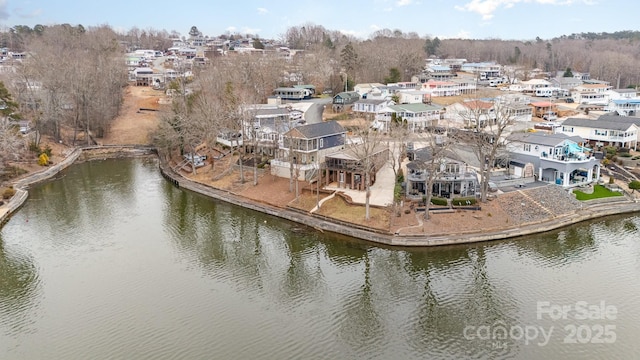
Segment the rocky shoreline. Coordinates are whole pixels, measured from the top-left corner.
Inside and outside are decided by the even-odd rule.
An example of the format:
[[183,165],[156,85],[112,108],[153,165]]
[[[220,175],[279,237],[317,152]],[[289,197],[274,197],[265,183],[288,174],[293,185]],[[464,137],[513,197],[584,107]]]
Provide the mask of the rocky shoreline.
[[[504,239],[546,232],[587,220],[613,215],[640,212],[640,202],[630,200],[623,196],[620,201],[599,203],[587,203],[577,202],[571,207],[564,201],[558,201],[559,197],[552,191],[538,191],[528,196],[535,202],[544,203],[550,206],[545,215],[522,210],[527,206],[520,204],[508,204],[510,212],[517,212],[524,217],[525,223],[492,231],[484,232],[462,231],[452,234],[426,235],[422,234],[408,235],[399,235],[368,229],[364,227],[319,216],[300,210],[279,207],[254,201],[228,191],[215,188],[190,180],[175,172],[159,157],[159,169],[163,177],[179,188],[195,192],[215,199],[305,225],[320,231],[344,235],[375,243],[394,246],[416,246],[420,247],[461,244]],[[4,223],[26,200],[28,186],[51,178],[65,168],[77,161],[118,157],[122,157],[157,153],[154,148],[143,146],[99,146],[87,148],[76,148],[61,162],[43,171],[28,176],[15,182],[16,195],[0,210],[0,223]],[[549,212],[553,213],[553,218],[549,219]]]

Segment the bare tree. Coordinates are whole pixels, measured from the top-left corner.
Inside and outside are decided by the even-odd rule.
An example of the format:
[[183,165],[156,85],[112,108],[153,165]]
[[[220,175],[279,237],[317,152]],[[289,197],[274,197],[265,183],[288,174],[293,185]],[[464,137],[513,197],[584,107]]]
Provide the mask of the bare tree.
[[514,118],[513,103],[509,100],[504,99],[494,101],[492,115],[488,116],[485,108],[481,106],[472,107],[465,111],[458,114],[468,123],[472,125],[472,129],[455,131],[452,138],[456,141],[466,144],[471,148],[480,165],[480,170],[481,202],[487,201],[488,185],[490,180],[490,176],[498,159],[502,154],[501,149],[504,147],[510,126],[514,124]]
[[364,176],[365,200],[365,220],[370,221],[370,202],[372,178],[385,164],[388,160],[388,149],[382,142],[382,133],[376,129],[371,127],[368,122],[364,121],[355,130],[353,140],[347,149],[355,155],[358,159],[358,170]]

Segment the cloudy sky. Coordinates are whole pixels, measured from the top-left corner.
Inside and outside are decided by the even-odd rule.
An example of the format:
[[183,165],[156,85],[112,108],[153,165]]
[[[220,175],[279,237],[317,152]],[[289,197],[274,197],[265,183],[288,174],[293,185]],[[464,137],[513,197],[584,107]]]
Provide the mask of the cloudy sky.
[[578,32],[610,32],[622,30],[638,30],[637,15],[640,11],[640,2],[636,0],[367,0],[296,0],[292,1],[268,0],[190,0],[186,1],[114,0],[91,1],[69,0],[0,0],[0,30],[16,25],[81,24],[86,27],[107,24],[118,31],[125,31],[133,27],[172,30],[185,36],[194,24],[203,34],[212,36],[228,32],[257,34],[264,38],[278,38],[289,27],[310,23],[323,26],[330,30],[339,30],[364,39],[378,29],[399,29],[404,32],[415,32],[421,36],[437,36],[443,38],[461,38],[484,39],[490,38],[530,40],[539,37],[546,39]]

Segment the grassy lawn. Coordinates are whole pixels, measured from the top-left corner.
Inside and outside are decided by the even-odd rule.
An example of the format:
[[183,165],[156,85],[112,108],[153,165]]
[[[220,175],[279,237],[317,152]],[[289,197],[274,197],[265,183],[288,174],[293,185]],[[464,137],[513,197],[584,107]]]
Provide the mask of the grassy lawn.
[[611,191],[602,185],[595,185],[593,193],[590,194],[582,192],[578,190],[573,190],[576,195],[576,199],[582,201],[610,197],[618,196],[622,196],[622,192]]

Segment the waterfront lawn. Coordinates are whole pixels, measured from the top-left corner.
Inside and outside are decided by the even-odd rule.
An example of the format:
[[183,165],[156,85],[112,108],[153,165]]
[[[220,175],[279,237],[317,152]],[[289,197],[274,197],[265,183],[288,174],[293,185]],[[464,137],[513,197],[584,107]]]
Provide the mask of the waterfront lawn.
[[365,220],[365,205],[356,205],[350,204],[338,195],[322,204],[322,205],[317,213],[321,215],[352,223],[369,227],[386,231],[389,231],[389,211],[386,209],[374,207],[370,207],[370,219],[367,223]]
[[595,185],[592,193],[585,193],[578,190],[574,190],[574,194],[576,195],[576,199],[582,201],[602,198],[618,196],[622,196],[622,193],[617,191],[612,191],[608,189],[602,185]]

